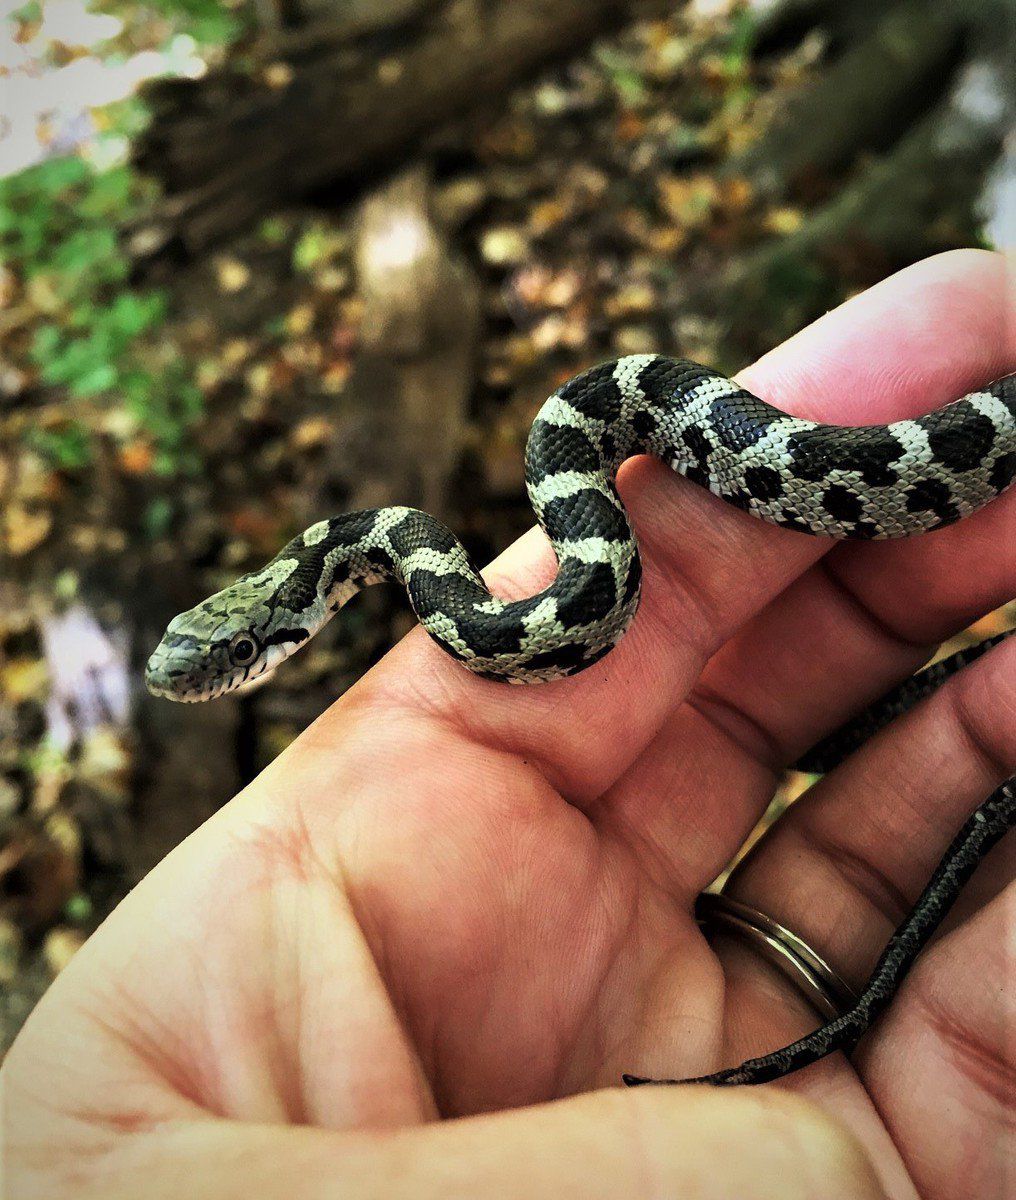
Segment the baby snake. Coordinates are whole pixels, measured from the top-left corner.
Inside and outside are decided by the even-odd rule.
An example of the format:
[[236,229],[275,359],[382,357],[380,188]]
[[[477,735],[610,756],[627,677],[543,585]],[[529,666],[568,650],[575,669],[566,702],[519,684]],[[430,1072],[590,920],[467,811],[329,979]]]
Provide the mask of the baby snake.
[[[455,535],[429,514],[405,506],[372,509],[321,520],[291,541],[271,562],[173,619],[147,666],[148,689],[173,700],[196,701],[219,696],[272,671],[312,636],[360,589],[390,578],[402,583],[420,623],[443,650],[485,679],[522,684],[561,679],[598,661],[616,645],[636,614],[642,573],[638,548],[613,480],[620,464],[633,455],[650,454],[732,504],[765,521],[808,534],[847,539],[901,538],[950,524],[1002,494],[1016,476],[1016,374],[1004,377],[928,415],[881,425],[843,428],[789,416],[706,366],[656,355],[630,355],[593,368],[565,384],[544,404],[531,429],[526,450],[526,485],[533,508],[558,557],[555,581],[535,596],[510,602],[492,595]],[[781,1076],[836,1049],[850,1049],[886,1004],[979,860],[1016,820],[1016,785],[1011,778],[980,806],[950,847],[930,884],[891,942],[854,1008],[789,1048],[706,1078],[713,1083],[752,1083]],[[806,756],[808,770],[827,771],[876,727],[913,704],[965,662],[967,655],[915,678]]]

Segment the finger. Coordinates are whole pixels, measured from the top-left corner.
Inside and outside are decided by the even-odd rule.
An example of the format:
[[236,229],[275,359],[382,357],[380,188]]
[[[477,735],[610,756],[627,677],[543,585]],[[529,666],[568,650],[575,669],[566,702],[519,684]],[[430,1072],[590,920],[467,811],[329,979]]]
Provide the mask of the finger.
[[[776,772],[925,663],[937,645],[1016,593],[1015,493],[956,528],[949,570],[939,568],[937,548],[913,566],[902,585],[886,578],[863,604],[833,577],[832,552],[792,584],[711,659],[685,704],[668,720],[637,768],[614,788],[604,804],[630,833],[637,830],[654,876],[674,893],[695,894],[721,871],[769,804]],[[720,793],[732,798],[721,809],[710,805],[707,798]],[[684,785],[691,778],[697,782],[693,796]]]
[[[710,712],[737,739],[767,761],[784,764],[916,668],[926,658],[931,647],[1016,594],[1016,492],[1012,492],[974,516],[928,537],[869,545],[839,544],[742,630],[711,660],[696,690],[696,703]],[[921,266],[935,266],[951,301],[949,338],[931,321],[914,329],[910,363],[901,361],[898,367],[920,381],[922,410],[930,409],[1012,369],[1016,361],[1016,283],[1003,257],[974,252],[944,256]],[[858,386],[866,420],[913,413],[883,411],[884,398]],[[908,392],[896,402],[906,407],[912,398]]]
[[[1016,888],[1010,888],[959,928],[933,946],[918,963],[879,1028],[879,1036],[862,1045],[854,1061],[876,1101],[897,1146],[901,1147],[921,1196],[1004,1196],[1011,1181],[1012,1083],[1016,1070],[1016,1011],[1010,982],[1016,972],[1016,945],[1011,934],[1016,924]],[[927,1096],[935,1095],[936,1122],[933,1136],[929,1129]]]
[[723,1095],[698,1089],[599,1092],[543,1106],[385,1134],[336,1134],[304,1127],[256,1126],[216,1120],[183,1122],[128,1136],[108,1136],[109,1145],[74,1164],[64,1161],[65,1149],[42,1129],[19,1130],[7,1156],[18,1195],[45,1195],[54,1200],[135,1200],[141,1178],[146,1200],[179,1197],[182,1180],[193,1200],[255,1195],[264,1200],[295,1200],[341,1196],[350,1200],[451,1200],[482,1195],[492,1200],[551,1197],[555,1200],[692,1195],[703,1200],[802,1200],[819,1195],[832,1200],[874,1200],[885,1195],[864,1152],[840,1126],[800,1099],[775,1091]]
[[861,711],[926,662],[938,645],[1016,595],[1016,493],[1010,493],[973,517],[935,536],[896,546],[897,554],[879,554],[877,572],[862,555],[840,556],[837,548],[806,572],[714,656],[694,689],[693,701],[755,758],[775,769],[792,762],[824,735]]
[[[803,797],[768,832],[727,886],[738,898],[770,914],[804,938],[855,987],[862,985],[881,949],[919,895],[954,835],[969,815],[1016,768],[1016,643],[999,645],[881,733]],[[992,858],[990,866],[1012,877],[1012,855]]]
[[[641,458],[626,465],[617,481],[642,546],[646,568],[642,608],[630,632],[606,659],[576,678],[536,688],[507,689],[470,678],[420,636],[412,636],[362,685],[392,699],[424,706],[458,723],[479,741],[527,757],[571,797],[580,801],[599,793],[629,765],[650,740],[719,645],[824,552],[829,543],[769,527],[721,503],[655,463]],[[863,418],[870,405],[859,399],[859,375],[867,371],[868,391],[879,393],[883,416],[902,415],[926,405],[926,380],[896,366],[919,357],[928,337],[926,327],[940,332],[950,326],[955,297],[954,276],[967,270],[979,279],[992,257],[975,254],[969,259],[934,260],[903,272],[831,314],[763,360],[746,376],[753,387],[788,411],[846,421]],[[542,534],[534,532],[496,563],[490,578],[507,595],[528,594],[547,583],[554,572],[553,556]],[[884,336],[887,325],[900,312],[921,312],[921,322],[912,317],[890,341]]]
[[[637,834],[644,861],[673,890],[695,892],[716,875],[750,831],[771,796],[772,772],[919,664],[939,637],[1016,591],[1014,541],[999,534],[1012,520],[1014,495],[946,531],[893,546],[839,546],[805,572],[722,647],[709,662],[686,704],[672,713],[635,769],[620,781],[609,798],[612,815],[629,837]],[[1005,272],[999,256],[972,252],[939,256],[894,277],[887,303],[911,314],[921,310],[926,321],[903,329],[912,345],[893,340],[889,357],[877,357],[887,343],[856,319],[844,327],[844,376],[852,392],[844,419],[889,418],[929,407],[1000,371],[1016,348],[991,305],[978,331],[978,313],[985,314],[984,296],[998,291]],[[865,601],[855,600],[830,565],[846,550],[861,567],[869,552],[897,549],[909,556],[889,585],[889,566],[865,588]],[[828,358],[817,336],[823,320],[793,339],[796,385],[802,387],[802,363],[819,371]],[[861,309],[882,290],[874,289],[824,320]],[[954,343],[941,332],[954,321],[962,332]],[[867,334],[871,348],[865,356],[853,338]],[[962,353],[955,361],[941,349],[954,344]],[[938,306],[923,301],[929,294],[949,301]],[[690,778],[698,783],[693,797],[682,784]],[[879,303],[871,316],[889,320]],[[720,806],[709,803],[714,794],[727,798]],[[907,363],[925,364],[917,377]],[[916,632],[907,632],[906,618],[917,624]],[[870,372],[867,386],[858,364]]]

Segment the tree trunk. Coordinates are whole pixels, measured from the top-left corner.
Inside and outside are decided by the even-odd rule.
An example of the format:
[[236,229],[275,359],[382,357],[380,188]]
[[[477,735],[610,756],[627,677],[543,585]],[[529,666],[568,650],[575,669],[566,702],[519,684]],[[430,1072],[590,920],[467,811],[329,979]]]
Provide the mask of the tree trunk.
[[227,67],[198,81],[172,80],[152,85],[148,92],[154,118],[137,151],[138,164],[161,181],[167,197],[154,217],[134,233],[133,247],[142,257],[174,242],[188,252],[198,251],[242,227],[286,201],[336,181],[362,178],[447,120],[497,96],[546,60],[571,53],[617,22],[627,9],[624,0],[522,0],[493,4],[483,0],[403,0],[394,6],[394,24],[368,25],[326,21],[260,38],[247,52],[248,70]]
[[[968,64],[956,79],[948,96],[915,124],[888,153],[869,162],[836,197],[813,211],[795,233],[760,247],[701,297],[709,309],[721,314],[732,336],[738,328],[763,329],[769,342],[785,337],[813,315],[816,295],[824,288],[825,265],[841,253],[872,257],[878,276],[948,246],[970,242],[969,226],[989,170],[1001,155],[1008,123],[1005,102],[1005,77],[996,65],[982,60]],[[782,297],[778,312],[774,312],[774,297]]]
[[938,100],[946,89],[962,41],[963,21],[952,3],[929,4],[926,0],[909,0],[881,14],[875,26],[855,42],[791,103],[760,139],[729,164],[729,170],[751,180],[757,192],[772,200],[808,176],[820,176],[848,164],[859,150],[882,150],[893,144],[915,118]]

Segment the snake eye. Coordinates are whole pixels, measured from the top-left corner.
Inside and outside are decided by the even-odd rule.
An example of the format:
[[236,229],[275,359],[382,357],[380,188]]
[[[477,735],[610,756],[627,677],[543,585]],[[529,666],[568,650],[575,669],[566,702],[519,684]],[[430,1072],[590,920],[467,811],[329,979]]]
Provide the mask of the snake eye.
[[254,662],[258,655],[259,649],[257,642],[249,633],[237,633],[231,640],[229,644],[229,653],[230,659],[235,666],[242,667],[248,666]]

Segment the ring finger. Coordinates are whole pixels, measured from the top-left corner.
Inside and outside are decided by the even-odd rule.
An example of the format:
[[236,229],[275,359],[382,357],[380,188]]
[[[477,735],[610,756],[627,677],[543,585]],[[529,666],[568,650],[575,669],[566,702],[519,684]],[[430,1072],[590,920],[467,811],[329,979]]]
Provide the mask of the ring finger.
[[[884,731],[823,780],[774,825],[730,881],[729,890],[738,899],[771,915],[806,940],[857,989],[864,983],[881,949],[914,903],[954,835],[975,807],[1016,769],[1016,642],[1007,641],[946,683],[940,690]],[[1005,854],[991,858],[997,882],[1012,875],[1013,856]]]

